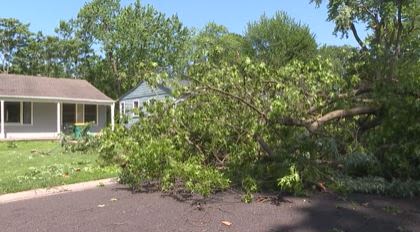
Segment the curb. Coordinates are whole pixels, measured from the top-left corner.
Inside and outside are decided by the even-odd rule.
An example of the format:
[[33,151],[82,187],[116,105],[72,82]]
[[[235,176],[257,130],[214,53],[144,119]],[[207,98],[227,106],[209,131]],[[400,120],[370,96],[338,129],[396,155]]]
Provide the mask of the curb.
[[77,192],[95,188],[99,187],[112,185],[117,184],[117,180],[114,178],[107,178],[109,179],[104,179],[93,181],[65,185],[47,188],[43,188],[14,193],[0,195],[0,205],[3,204],[19,201],[38,198],[55,195],[71,192]]

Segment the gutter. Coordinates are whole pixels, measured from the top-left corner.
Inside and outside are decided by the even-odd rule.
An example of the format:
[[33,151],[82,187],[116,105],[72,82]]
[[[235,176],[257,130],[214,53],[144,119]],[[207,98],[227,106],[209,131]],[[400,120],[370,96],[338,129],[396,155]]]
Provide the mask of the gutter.
[[0,99],[1,98],[5,100],[20,100],[25,99],[38,101],[51,102],[56,102],[58,101],[66,103],[66,102],[71,103],[90,103],[103,104],[107,104],[111,105],[117,101],[111,100],[113,99],[107,100],[86,99],[80,98],[73,98],[53,97],[32,96],[18,96],[4,95],[0,95]]

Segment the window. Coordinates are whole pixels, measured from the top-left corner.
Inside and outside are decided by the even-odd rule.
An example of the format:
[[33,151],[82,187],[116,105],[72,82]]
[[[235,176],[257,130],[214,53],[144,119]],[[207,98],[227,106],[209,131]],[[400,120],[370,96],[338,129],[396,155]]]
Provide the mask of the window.
[[82,104],[76,104],[76,123],[84,123],[84,111],[83,113],[84,109],[84,108]]
[[84,122],[91,122],[95,124],[97,124],[97,114],[98,110],[97,109],[97,105],[85,105],[84,108]]
[[23,119],[23,124],[32,124],[32,103],[30,102],[24,102],[22,103],[23,113],[22,117]]
[[121,102],[120,107],[121,115],[124,114],[125,114],[125,103],[123,102]]
[[30,102],[5,102],[5,115],[4,113],[5,121],[6,123],[23,124],[27,125],[28,124],[32,124],[32,103]]
[[62,118],[63,124],[74,124],[76,121],[76,105],[74,104],[63,104],[63,111]]
[[133,101],[133,114],[134,116],[138,116],[139,114],[139,101]]
[[4,103],[5,111],[5,122],[8,123],[20,123],[20,107],[21,103],[19,102],[6,102]]
[[72,104],[63,104],[62,119],[63,124],[85,123],[89,123],[92,122],[97,125],[98,116],[97,118],[98,110],[97,105]]

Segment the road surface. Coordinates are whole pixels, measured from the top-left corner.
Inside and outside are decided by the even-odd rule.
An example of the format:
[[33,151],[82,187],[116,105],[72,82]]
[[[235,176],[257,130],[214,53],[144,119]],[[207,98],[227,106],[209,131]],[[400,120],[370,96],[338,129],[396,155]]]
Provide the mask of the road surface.
[[121,185],[116,184],[108,186],[101,187],[79,192],[73,192],[40,198],[9,203],[0,205],[0,232],[48,231],[59,232],[82,231],[197,231],[304,231],[312,232],[369,231],[420,231],[420,199],[404,200],[399,200],[373,196],[355,195],[346,199],[328,194],[317,194],[308,198],[285,197],[279,201],[274,198],[264,196],[250,204],[241,203],[239,194],[232,192],[220,193],[203,203],[198,204],[193,200],[180,201],[158,192],[148,193],[133,193]]

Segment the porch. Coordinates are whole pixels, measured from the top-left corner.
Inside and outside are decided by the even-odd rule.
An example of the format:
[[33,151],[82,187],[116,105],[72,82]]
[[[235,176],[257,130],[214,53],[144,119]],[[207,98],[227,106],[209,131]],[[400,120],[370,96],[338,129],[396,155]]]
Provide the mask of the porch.
[[92,126],[90,132],[95,133],[99,133],[101,129],[105,127],[109,124],[114,128],[114,116],[115,104],[109,101],[85,100],[86,101],[74,100],[66,100],[19,98],[0,98],[0,140],[30,140],[53,139],[57,139],[64,129],[70,125],[77,123],[91,123]]

